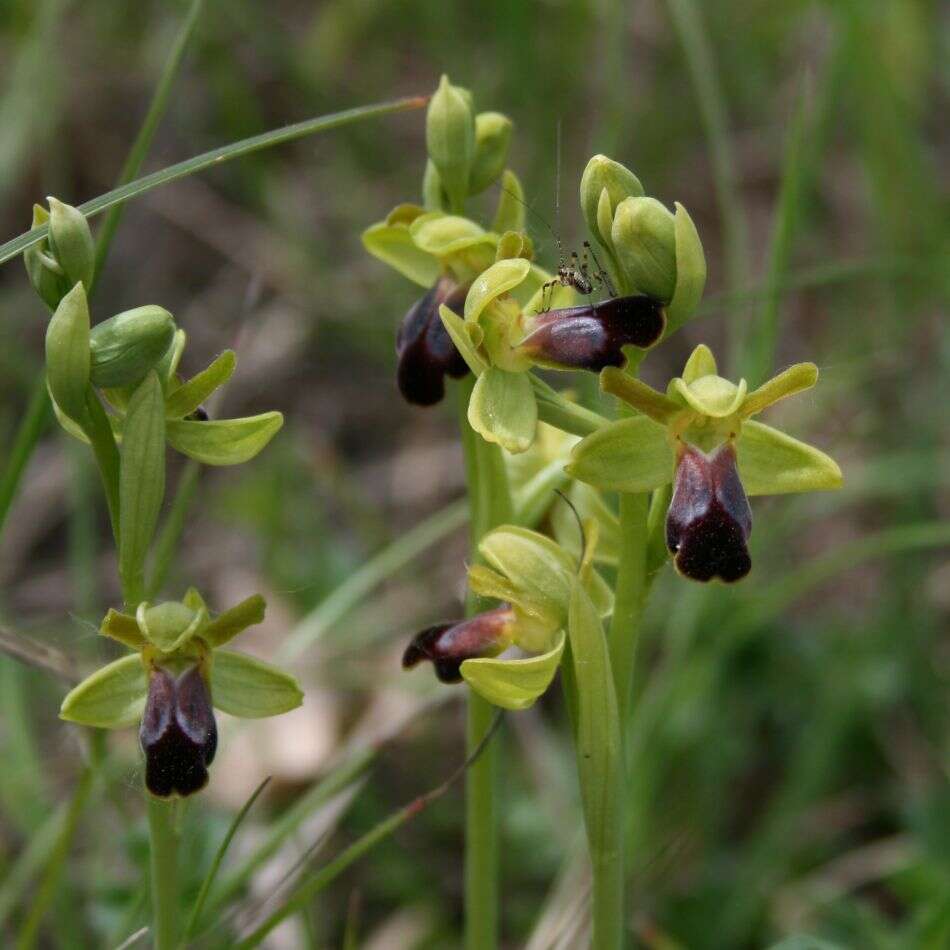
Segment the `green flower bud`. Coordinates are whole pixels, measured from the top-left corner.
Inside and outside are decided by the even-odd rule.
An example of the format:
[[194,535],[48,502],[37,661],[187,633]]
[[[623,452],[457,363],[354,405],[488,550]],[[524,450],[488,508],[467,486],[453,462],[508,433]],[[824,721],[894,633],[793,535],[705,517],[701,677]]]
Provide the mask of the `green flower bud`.
[[473,195],[482,192],[497,180],[504,170],[509,150],[513,126],[511,120],[503,114],[495,112],[485,112],[477,115],[475,119],[475,153],[469,181],[469,193]]
[[611,219],[616,208],[627,197],[640,197],[644,195],[644,189],[638,177],[623,165],[610,159],[603,155],[597,154],[590,159],[581,178],[580,189],[580,203],[590,233],[607,249],[611,249],[611,236],[609,228],[599,226],[598,212],[602,198],[602,192],[607,191],[607,210]]
[[440,176],[433,162],[430,158],[426,164],[423,179],[422,188],[423,205],[426,211],[443,211],[447,210],[445,195]]
[[81,425],[85,417],[85,398],[90,375],[89,328],[90,320],[85,292],[82,284],[77,284],[60,302],[48,326],[45,343],[48,386],[53,399],[62,412],[69,418]]
[[470,175],[475,155],[475,122],[469,95],[466,91],[452,85],[444,74],[438,89],[431,99],[428,110],[426,131],[428,152],[441,180],[442,186],[453,209],[461,209],[469,192]]
[[675,225],[673,214],[656,199],[648,197],[631,197],[622,201],[615,210],[611,234],[615,256],[631,291],[643,293],[668,303],[672,300],[676,285],[677,274]]
[[79,210],[52,197],[47,198],[50,210],[49,231],[49,245],[51,253],[62,269],[70,288],[80,281],[88,291],[91,286],[95,261],[95,246],[87,220]]
[[148,372],[156,366],[168,350],[174,337],[175,325],[172,315],[159,306],[148,305],[118,314],[94,327],[90,335],[91,364],[90,379],[94,386],[105,388],[116,388],[134,385],[142,380]]
[[[23,254],[24,262],[30,282],[37,294],[51,310],[55,310],[61,300],[71,288],[61,266],[50,254],[48,238],[45,238],[38,243],[26,249]],[[49,223],[50,215],[42,206],[35,204],[33,210],[32,228],[35,229]]]

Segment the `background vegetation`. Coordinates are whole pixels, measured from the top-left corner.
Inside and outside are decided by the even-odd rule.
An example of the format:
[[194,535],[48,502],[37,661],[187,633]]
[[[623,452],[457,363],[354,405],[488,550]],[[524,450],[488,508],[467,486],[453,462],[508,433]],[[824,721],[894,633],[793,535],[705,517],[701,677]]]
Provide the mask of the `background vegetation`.
[[[800,359],[816,359],[823,377],[816,391],[775,411],[781,425],[836,455],[847,476],[843,492],[756,501],[752,577],[734,590],[662,578],[647,625],[634,714],[632,923],[642,947],[746,948],[804,930],[853,948],[950,946],[950,755],[946,450],[947,338],[938,319],[949,289],[946,169],[950,153],[947,10],[925,0],[688,0],[401,3],[208,0],[146,168],[151,169],[277,125],[353,105],[432,90],[442,70],[517,123],[512,159],[540,216],[554,220],[555,125],[562,123],[561,230],[569,247],[582,240],[575,187],[588,155],[604,151],[634,168],[653,195],[684,201],[702,234],[711,275],[702,316],[645,364],[647,381],[663,384],[701,339],[725,355],[725,375],[757,375]],[[399,651],[415,628],[458,613],[466,546],[460,513],[461,461],[451,405],[424,412],[402,404],[394,387],[393,331],[414,290],[361,251],[360,230],[418,192],[425,146],[421,111],[305,140],[153,192],[129,205],[94,306],[97,318],[149,301],[169,308],[189,334],[189,373],[230,344],[243,364],[229,392],[228,414],[281,408],[288,425],[260,459],[240,471],[203,471],[168,595],[195,577],[213,605],[264,591],[271,610],[254,643],[264,657],[289,648],[308,697],[302,711],[253,727],[227,725],[207,795],[188,817],[185,887],[196,891],[233,814],[265,775],[274,778],[239,833],[222,873],[234,900],[217,908],[219,926],[201,945],[225,945],[302,855],[319,865],[410,798],[440,781],[463,754],[459,694],[398,670]],[[134,736],[111,736],[102,780],[84,781],[85,736],[55,720],[64,684],[6,657],[0,660],[0,901],[5,946],[18,934],[59,947],[116,946],[145,923],[147,852]],[[50,193],[77,205],[113,186],[185,11],[184,3],[5,0],[0,10],[0,235],[11,238],[29,225],[32,203]],[[118,601],[105,516],[89,459],[52,428],[34,456],[0,543],[0,632],[26,634],[61,651],[73,670],[93,666],[109,649],[94,632],[105,607]],[[555,690],[535,711],[506,718],[503,927],[510,946],[571,946],[584,896],[577,789]],[[453,947],[460,932],[461,789],[456,789],[341,875],[310,909],[274,933],[273,946],[341,946],[346,932],[363,947]],[[0,269],[0,467],[42,359],[45,316],[17,260]],[[545,261],[555,262],[552,236],[537,219],[531,225]],[[342,760],[354,781],[318,784]]]

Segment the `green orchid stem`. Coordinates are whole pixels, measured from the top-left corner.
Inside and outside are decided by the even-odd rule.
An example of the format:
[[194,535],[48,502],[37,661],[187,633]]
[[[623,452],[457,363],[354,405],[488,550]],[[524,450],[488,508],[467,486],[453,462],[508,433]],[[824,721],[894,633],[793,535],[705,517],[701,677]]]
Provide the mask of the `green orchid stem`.
[[[496,741],[488,746],[466,773],[465,890],[465,945],[468,950],[494,950],[498,944],[498,917],[499,885],[497,788],[501,745]],[[500,447],[485,442],[468,424],[467,411],[475,379],[470,375],[459,386],[459,415],[468,490],[472,558],[477,559],[478,543],[487,532],[510,519],[512,511],[510,492]],[[466,738],[468,755],[473,755],[494,720],[494,707],[470,689],[468,696]],[[470,596],[466,611],[471,615],[479,609],[477,601]]]
[[177,863],[179,836],[175,826],[174,803],[157,798],[146,791],[150,840],[150,865],[153,918],[152,943],[155,950],[174,950],[178,947],[180,917]]

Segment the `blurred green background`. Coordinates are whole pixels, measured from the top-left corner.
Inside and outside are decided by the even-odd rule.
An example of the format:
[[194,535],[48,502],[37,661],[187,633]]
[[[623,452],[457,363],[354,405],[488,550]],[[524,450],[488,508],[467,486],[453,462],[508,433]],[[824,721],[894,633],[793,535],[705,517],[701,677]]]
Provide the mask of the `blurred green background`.
[[[556,125],[561,122],[561,235],[569,248],[582,240],[575,188],[588,156],[602,151],[634,168],[652,195],[687,205],[704,241],[710,276],[702,315],[646,361],[645,378],[663,385],[698,341],[710,342],[726,375],[755,377],[803,358],[819,363],[820,386],[772,412],[771,420],[837,457],[847,480],[841,493],[755,500],[754,574],[737,588],[691,586],[666,570],[648,614],[632,729],[630,927],[636,947],[742,950],[806,932],[850,948],[950,947],[950,672],[946,387],[950,343],[941,322],[950,286],[948,9],[933,0],[709,0],[412,2],[208,0],[145,169],[150,170],[296,119],[433,89],[442,71],[516,123],[511,161],[539,215],[554,220]],[[393,329],[416,295],[412,287],[362,252],[359,232],[399,202],[418,198],[424,155],[423,114],[418,111],[303,140],[153,192],[129,205],[94,305],[94,319],[147,302],[168,307],[189,334],[188,373],[226,346],[236,347],[241,365],[226,398],[228,414],[282,409],[286,428],[259,459],[241,469],[203,472],[167,595],[193,582],[220,606],[260,589],[271,608],[251,646],[267,657],[290,635],[305,646],[294,665],[308,692],[302,711],[250,728],[226,724],[209,791],[187,816],[186,888],[195,891],[234,812],[266,774],[274,779],[238,837],[224,870],[249,868],[201,946],[226,946],[303,853],[319,864],[404,802],[440,781],[463,754],[460,691],[435,687],[427,670],[403,675],[397,659],[409,633],[459,611],[466,543],[457,508],[464,487],[452,401],[427,412],[401,403],[394,382]],[[147,860],[134,735],[111,736],[105,778],[77,800],[87,737],[55,720],[63,684],[6,657],[0,661],[0,914],[6,946],[29,920],[70,802],[78,829],[37,934],[42,946],[114,947],[147,922],[142,872]],[[0,21],[0,238],[28,228],[32,204],[50,193],[76,205],[109,189],[118,175],[187,4],[2,0]],[[83,669],[110,656],[94,625],[118,594],[107,523],[90,459],[52,428],[34,456],[0,543],[0,627],[53,645]],[[503,929],[508,947],[578,947],[585,888],[574,763],[555,690],[536,709],[506,719]],[[272,947],[341,946],[347,931],[361,947],[454,947],[461,937],[461,787],[362,859],[272,939]],[[45,315],[18,260],[0,268],[0,464],[8,454],[33,379],[41,372]],[[306,798],[341,755],[385,739],[371,766],[341,793]],[[297,802],[299,820],[259,868],[250,859]],[[556,263],[553,235],[529,218],[543,261]],[[369,560],[396,545],[393,565]]]

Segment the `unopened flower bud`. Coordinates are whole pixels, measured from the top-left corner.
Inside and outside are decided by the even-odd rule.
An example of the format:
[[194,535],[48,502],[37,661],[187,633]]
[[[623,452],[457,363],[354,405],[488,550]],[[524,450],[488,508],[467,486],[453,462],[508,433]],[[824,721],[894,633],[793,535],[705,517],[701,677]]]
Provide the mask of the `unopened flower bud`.
[[[611,246],[611,237],[609,224],[618,205],[627,197],[639,197],[644,195],[644,189],[638,177],[623,165],[599,153],[590,159],[581,178],[580,189],[580,203],[590,233],[608,250]],[[607,230],[600,228],[598,214],[602,199],[602,192],[607,189],[608,214]]]
[[485,112],[477,115],[475,119],[475,152],[469,180],[469,193],[474,195],[483,191],[500,178],[505,168],[512,134],[513,124],[507,116],[497,112]]
[[468,367],[456,348],[439,315],[439,308],[442,303],[458,314],[463,312],[467,286],[458,286],[449,277],[442,277],[406,314],[397,333],[396,345],[397,357],[397,383],[404,398],[412,404],[423,406],[434,405],[443,399],[445,388],[444,377],[461,378],[468,372]]
[[676,469],[673,497],[667,514],[666,529],[667,544],[679,572],[690,579],[706,582],[715,577],[727,582],[734,582],[747,575],[752,566],[746,542],[751,532],[751,509],[738,474],[735,448],[730,440],[707,454],[692,446],[683,444]]
[[675,225],[673,214],[656,199],[648,197],[627,198],[616,207],[611,233],[614,253],[630,288],[669,303],[675,291],[677,277]]
[[436,93],[432,97],[428,108],[426,132],[428,153],[440,177],[442,186],[453,209],[460,209],[469,193],[470,175],[475,154],[475,121],[469,96],[466,91],[451,84],[447,76],[443,75]]
[[498,655],[510,645],[515,617],[515,612],[509,605],[504,605],[459,622],[439,624],[426,629],[416,635],[403,654],[402,665],[404,669],[409,669],[426,660],[432,662],[438,679],[447,683],[461,682],[461,665],[465,660]]
[[[25,250],[23,256],[24,262],[30,282],[37,294],[51,310],[55,310],[61,300],[72,288],[62,267],[51,254],[48,236]],[[32,228],[35,229],[49,223],[50,215],[42,206],[36,204],[33,209]]]
[[150,672],[146,705],[140,729],[140,742],[146,757],[146,786],[152,794],[161,797],[173,795],[188,796],[204,788],[208,778],[207,768],[214,758],[217,742],[217,730],[208,686],[199,668],[193,665],[177,678],[161,667],[155,667]]
[[117,314],[93,327],[90,334],[91,365],[90,380],[96,387],[117,388],[134,385],[142,380],[148,372],[156,366],[168,350],[175,335],[175,323],[171,314],[159,306],[148,305]]
[[95,246],[88,223],[84,215],[76,208],[49,197],[48,202],[50,210],[49,229],[49,250],[62,269],[70,288],[80,281],[88,292],[91,286],[95,263]]

